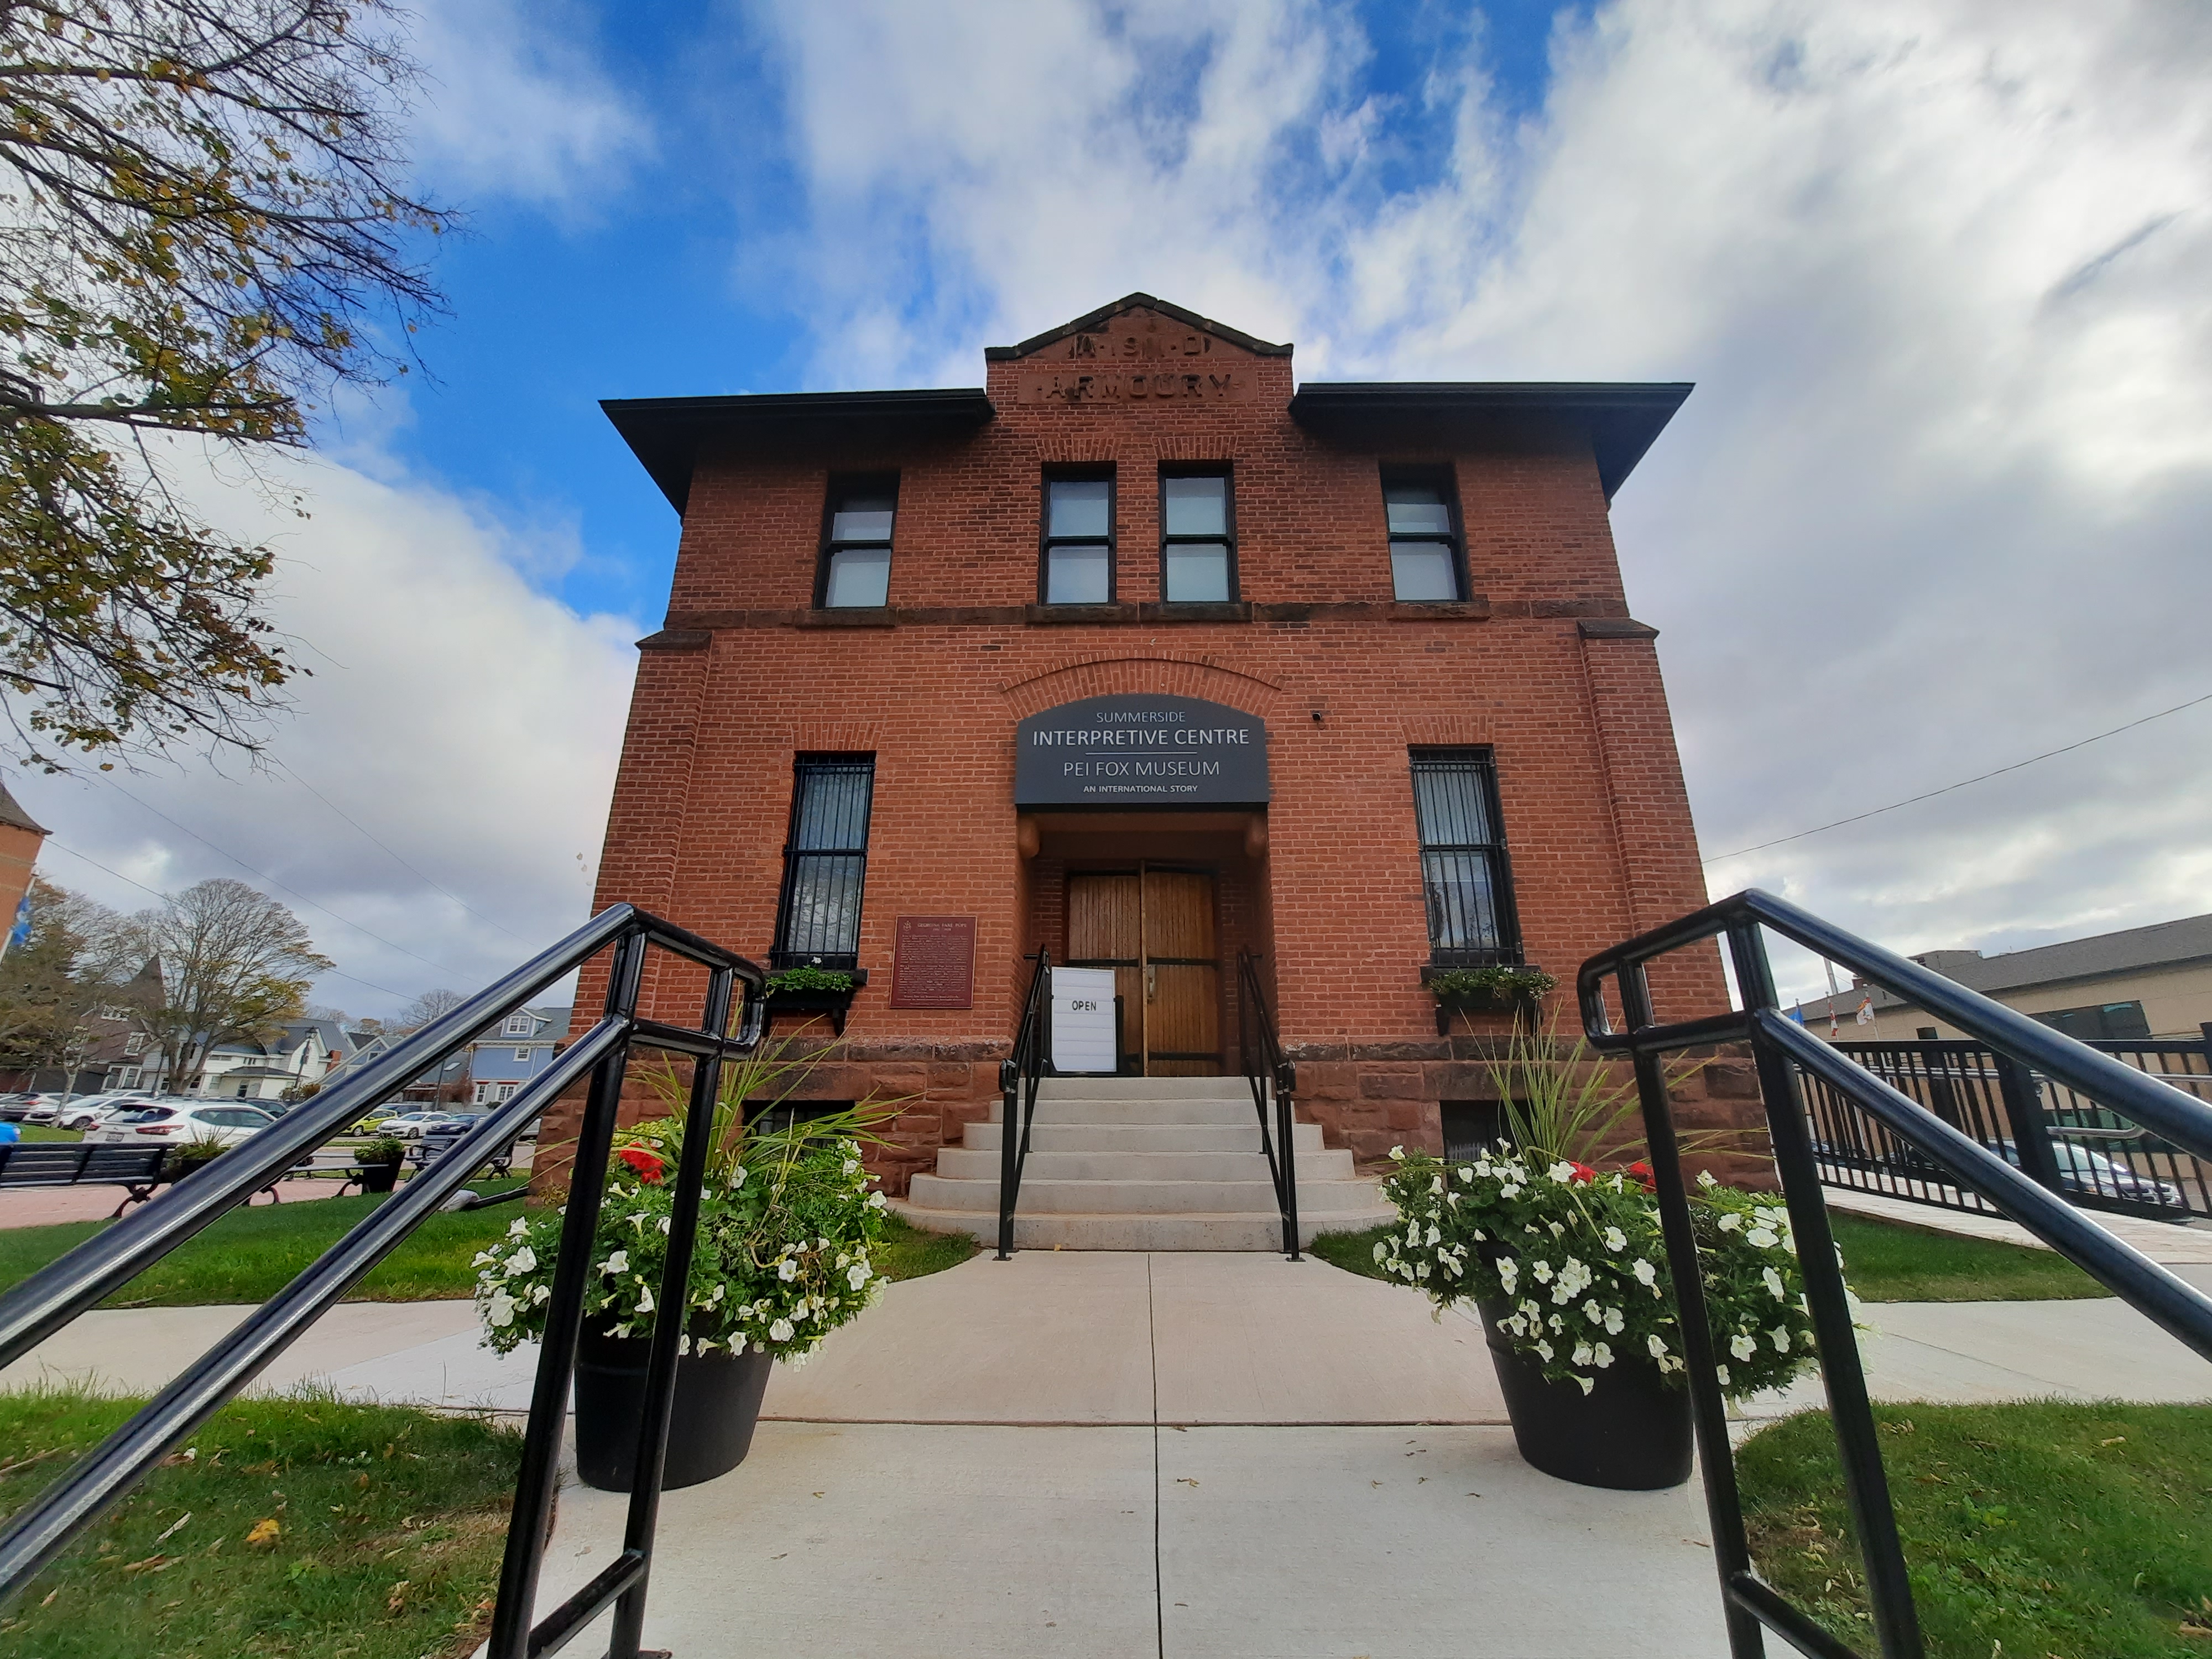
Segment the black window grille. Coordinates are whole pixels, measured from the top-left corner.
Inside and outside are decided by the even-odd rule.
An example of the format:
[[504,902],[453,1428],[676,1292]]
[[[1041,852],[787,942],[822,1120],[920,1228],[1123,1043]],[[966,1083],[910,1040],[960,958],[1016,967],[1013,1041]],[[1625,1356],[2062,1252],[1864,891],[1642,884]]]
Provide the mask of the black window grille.
[[1440,471],[1404,472],[1385,471],[1382,481],[1395,597],[1401,601],[1458,601],[1466,599],[1464,548],[1456,498],[1449,475]]
[[1231,602],[1237,598],[1233,497],[1230,474],[1225,468],[1199,469],[1165,469],[1161,476],[1162,594],[1167,603]]
[[794,763],[794,786],[775,946],[770,952],[772,968],[811,965],[848,969],[856,968],[874,772],[873,756],[800,755]]
[[897,486],[896,475],[831,479],[826,507],[817,602],[821,608],[871,608],[886,606]]
[[1437,965],[1468,966],[1518,963],[1521,950],[1492,755],[1487,750],[1417,750],[1411,752],[1412,775],[1432,963]]
[[1115,598],[1114,540],[1114,478],[1109,472],[1095,471],[1048,476],[1044,482],[1044,502],[1040,574],[1040,599],[1046,605],[1112,603]]

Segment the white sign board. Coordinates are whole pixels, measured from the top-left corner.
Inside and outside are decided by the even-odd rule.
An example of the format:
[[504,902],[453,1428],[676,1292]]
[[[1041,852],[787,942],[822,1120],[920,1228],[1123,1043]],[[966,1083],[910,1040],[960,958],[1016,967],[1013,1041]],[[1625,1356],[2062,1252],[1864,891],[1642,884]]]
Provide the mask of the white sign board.
[[1119,1070],[1115,1012],[1115,974],[1113,969],[1054,967],[1050,969],[1051,1054],[1053,1066],[1060,1073],[1113,1073]]

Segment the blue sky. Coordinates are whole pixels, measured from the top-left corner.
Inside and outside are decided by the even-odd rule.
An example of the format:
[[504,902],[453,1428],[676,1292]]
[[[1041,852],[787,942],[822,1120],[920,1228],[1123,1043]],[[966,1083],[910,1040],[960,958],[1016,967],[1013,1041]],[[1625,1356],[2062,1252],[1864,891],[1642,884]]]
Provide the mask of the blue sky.
[[[2188,0],[1605,0],[1569,6],[1271,0],[720,0],[640,7],[576,0],[416,0],[416,48],[432,76],[411,123],[424,187],[470,215],[434,263],[453,311],[419,337],[428,373],[326,416],[320,456],[273,469],[313,500],[310,521],[289,519],[229,469],[179,459],[190,492],[217,521],[280,550],[276,615],[312,665],[259,771],[187,757],[125,780],[19,778],[23,804],[55,830],[49,873],[125,908],[208,875],[247,873],[294,902],[339,966],[319,994],[373,1013],[433,985],[471,986],[581,919],[641,635],[664,608],[677,520],[597,411],[601,397],[981,383],[982,346],[1013,341],[1139,289],[1296,348],[1309,378],[1693,380],[1698,390],[1614,503],[1614,529],[1635,613],[1656,626],[1698,828],[1709,854],[1731,854],[2087,738],[2203,694],[2212,478],[2212,13]],[[1898,947],[2011,948],[2212,910],[2212,703],[1918,805],[1710,865],[1714,890],[1765,884]]]

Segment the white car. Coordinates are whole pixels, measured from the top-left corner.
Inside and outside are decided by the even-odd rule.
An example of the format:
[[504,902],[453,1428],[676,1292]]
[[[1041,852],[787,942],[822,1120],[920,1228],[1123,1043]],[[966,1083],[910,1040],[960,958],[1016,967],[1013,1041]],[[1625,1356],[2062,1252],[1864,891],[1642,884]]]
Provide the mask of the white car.
[[241,1103],[181,1101],[156,1103],[122,1110],[85,1132],[85,1143],[141,1146],[183,1145],[198,1141],[215,1141],[225,1146],[238,1145],[277,1121],[272,1115]]
[[97,1122],[128,1107],[157,1104],[157,1097],[140,1091],[122,1091],[79,1097],[58,1110],[56,1126],[64,1130],[90,1128]]
[[380,1135],[396,1136],[404,1139],[417,1139],[428,1126],[444,1121],[448,1115],[440,1111],[417,1111],[403,1114],[386,1120],[377,1124],[375,1133]]

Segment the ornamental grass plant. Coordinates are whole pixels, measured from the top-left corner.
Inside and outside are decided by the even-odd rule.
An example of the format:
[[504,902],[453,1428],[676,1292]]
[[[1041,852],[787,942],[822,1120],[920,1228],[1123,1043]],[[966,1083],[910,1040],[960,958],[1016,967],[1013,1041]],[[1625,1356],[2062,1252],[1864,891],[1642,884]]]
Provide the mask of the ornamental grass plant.
[[[899,1103],[875,1102],[770,1129],[775,1106],[786,1103],[821,1056],[775,1050],[725,1066],[685,1300],[682,1353],[744,1352],[749,1347],[781,1359],[803,1360],[830,1331],[855,1317],[878,1297],[884,1281],[872,1256],[884,1232],[884,1198],[862,1165],[863,1142]],[[672,1220],[675,1177],[684,1152],[685,1083],[672,1070],[648,1075],[672,1112],[618,1132],[593,1245],[585,1311],[586,1322],[616,1338],[647,1336],[665,1311],[658,1304]],[[566,1206],[516,1218],[503,1241],[479,1254],[476,1297],[488,1345],[501,1352],[543,1334]]]
[[[1502,1135],[1494,1145],[1453,1163],[1397,1147],[1382,1187],[1401,1222],[1373,1248],[1377,1266],[1444,1308],[1468,1302],[1487,1304],[1512,1351],[1541,1367],[1546,1379],[1591,1390],[1598,1374],[1620,1364],[1654,1368],[1662,1377],[1679,1382],[1686,1364],[1650,1169],[1641,1158],[1622,1164],[1642,1143],[1624,1131],[1636,1097],[1579,1040],[1563,1052],[1553,1031],[1539,1038],[1517,1029],[1504,1061],[1489,1068],[1500,1095]],[[1790,1221],[1779,1198],[1723,1187],[1706,1172],[1689,1195],[1722,1386],[1734,1398],[1784,1385],[1814,1364],[1814,1340]],[[1692,1151],[1729,1136],[1685,1138]]]

